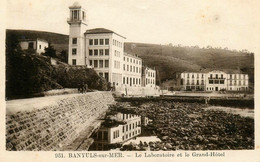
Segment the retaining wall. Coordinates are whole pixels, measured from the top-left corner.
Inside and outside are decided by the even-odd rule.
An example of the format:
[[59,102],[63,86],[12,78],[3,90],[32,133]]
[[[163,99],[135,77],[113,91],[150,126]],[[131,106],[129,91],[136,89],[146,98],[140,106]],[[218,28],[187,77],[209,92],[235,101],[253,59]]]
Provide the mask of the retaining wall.
[[108,108],[108,105],[113,103],[114,99],[110,92],[92,92],[85,94],[74,94],[27,99],[19,100],[7,101],[6,116],[6,150],[60,150],[73,142],[80,134],[83,131],[96,119],[101,115],[105,114]]

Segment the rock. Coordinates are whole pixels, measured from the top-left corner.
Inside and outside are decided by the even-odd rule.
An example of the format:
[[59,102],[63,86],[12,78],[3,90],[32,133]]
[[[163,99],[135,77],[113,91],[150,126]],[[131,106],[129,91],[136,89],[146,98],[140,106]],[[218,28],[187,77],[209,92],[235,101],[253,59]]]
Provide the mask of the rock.
[[166,143],[165,147],[168,149],[172,149],[172,145],[170,143]]
[[162,140],[168,140],[169,137],[168,136],[164,136],[163,135]]

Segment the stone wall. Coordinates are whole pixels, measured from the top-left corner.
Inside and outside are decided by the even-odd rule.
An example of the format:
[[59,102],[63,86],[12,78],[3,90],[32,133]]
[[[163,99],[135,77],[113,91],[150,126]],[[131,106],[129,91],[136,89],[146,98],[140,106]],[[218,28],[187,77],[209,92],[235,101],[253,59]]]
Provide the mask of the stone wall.
[[81,94],[74,94],[36,98],[20,100],[7,101],[6,116],[6,150],[60,150],[73,142],[79,135],[85,129],[96,119],[101,115],[105,113],[108,108],[108,104],[112,104],[114,100],[110,92],[91,92],[93,93]]
[[127,96],[157,96],[161,95],[161,92],[159,87],[158,86],[154,87],[127,87],[127,88],[124,86],[116,86],[116,92],[120,95],[124,94],[125,96],[127,92]]

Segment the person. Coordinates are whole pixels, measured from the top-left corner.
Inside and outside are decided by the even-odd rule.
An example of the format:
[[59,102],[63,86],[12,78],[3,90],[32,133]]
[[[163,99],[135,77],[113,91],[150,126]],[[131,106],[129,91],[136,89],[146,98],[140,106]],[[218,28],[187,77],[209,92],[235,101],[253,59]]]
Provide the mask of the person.
[[81,93],[81,85],[82,84],[78,83],[78,93]]
[[84,84],[84,93],[87,93],[88,87],[88,85],[86,84]]

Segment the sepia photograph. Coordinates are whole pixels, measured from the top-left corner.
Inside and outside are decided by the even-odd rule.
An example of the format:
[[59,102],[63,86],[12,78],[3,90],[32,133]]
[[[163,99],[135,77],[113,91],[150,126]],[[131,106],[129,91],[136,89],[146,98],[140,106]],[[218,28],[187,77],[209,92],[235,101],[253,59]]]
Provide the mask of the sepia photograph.
[[259,2],[239,0],[202,1],[176,0],[125,0],[68,0],[64,1],[38,0],[14,0],[6,2],[5,54],[4,82],[5,121],[4,130],[5,152],[10,155],[23,152],[39,154],[49,152],[51,160],[86,159],[90,158],[98,160],[113,158],[147,158],[175,158],[182,161],[186,158],[212,158],[208,161],[231,158],[230,152],[245,157],[243,151],[251,152],[249,158],[253,161],[260,161],[256,157],[260,147],[257,143],[257,99],[256,75],[257,57],[257,44],[255,35],[259,35]]

